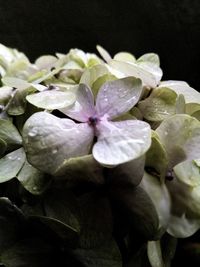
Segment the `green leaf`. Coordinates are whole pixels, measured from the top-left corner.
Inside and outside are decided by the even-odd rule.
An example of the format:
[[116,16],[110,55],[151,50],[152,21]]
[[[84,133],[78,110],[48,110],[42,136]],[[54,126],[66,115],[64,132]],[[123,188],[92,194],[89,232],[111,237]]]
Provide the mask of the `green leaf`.
[[113,222],[112,213],[109,200],[105,195],[94,193],[88,193],[81,196],[78,198],[80,209],[80,222],[81,228],[79,246],[80,248],[89,250],[90,249],[96,249],[94,248],[105,246],[106,242],[112,238],[113,228]]
[[0,159],[0,183],[6,182],[7,181],[15,177],[22,167],[25,161],[25,153],[23,148],[19,148],[19,149],[12,152]]
[[126,185],[130,184],[136,186],[140,183],[143,176],[144,170],[145,159],[144,156],[139,158],[123,164],[121,164],[114,168],[110,169],[106,169],[106,174],[109,180],[112,184],[122,185]]
[[0,138],[6,142],[9,149],[11,149],[17,146],[21,145],[22,141],[22,139],[17,129],[12,123],[12,122],[8,120],[0,119]]
[[9,199],[0,197],[0,202],[0,250],[0,254],[7,249],[13,244],[21,237],[24,230],[25,222],[25,218],[21,211],[16,206],[11,203]]
[[160,174],[162,179],[163,179],[166,173],[168,165],[168,157],[166,151],[161,142],[158,135],[157,135],[155,131],[152,130],[152,140],[150,149],[147,151],[146,156],[146,167],[148,167],[152,168]]
[[147,251],[149,260],[152,267],[165,267],[165,265],[162,258],[162,253],[160,243],[160,241],[149,241],[147,244]]
[[53,91],[45,91],[29,95],[26,98],[28,102],[38,107],[39,108],[47,109],[48,110],[52,110],[57,109],[64,108],[71,105],[75,102],[75,94],[74,94],[71,92],[64,92],[52,90]]
[[129,186],[118,186],[111,188],[111,198],[112,202],[116,207],[117,213],[128,226],[125,226],[125,230],[132,229],[139,233],[139,235],[147,240],[151,240],[154,239],[158,232],[159,224],[159,220],[157,212],[154,203],[150,197],[140,185],[136,187],[128,185]]
[[35,168],[26,161],[25,162],[22,168],[18,174],[17,173],[17,178],[26,190],[35,195],[39,195],[43,193],[47,188],[51,179],[51,178],[46,175]]
[[[79,212],[80,212],[78,203],[74,195],[69,191],[65,189],[62,183],[63,188],[59,189],[55,188],[50,189],[50,191],[47,191],[45,196],[44,199],[44,209],[45,213],[48,218],[54,219],[69,227],[74,231],[76,232],[76,236],[80,231]],[[62,225],[61,228],[62,230]]]
[[7,250],[1,255],[1,259],[3,263],[6,267],[20,267],[24,266],[24,267],[28,266],[35,267],[48,267],[54,265],[55,261],[54,256],[55,254],[53,246],[46,241],[44,241],[38,238],[33,238],[31,239],[27,239],[21,240],[15,244]]
[[79,236],[77,230],[66,224],[61,221],[54,218],[51,218],[47,216],[30,216],[31,220],[34,222],[39,222],[43,224],[48,228],[57,234],[59,238],[63,239],[67,244],[69,247],[73,247],[77,246]]
[[154,90],[153,90],[152,94],[147,98],[144,100],[140,102],[138,106],[142,113],[145,119],[149,120],[150,121],[161,121],[165,119],[171,115],[174,115],[176,112],[176,105],[177,95],[173,90],[166,88],[158,88]]
[[71,158],[63,162],[56,171],[56,176],[62,176],[65,181],[66,182],[70,185],[73,185],[78,184],[81,182],[90,182],[98,184],[102,184],[104,182],[103,173],[103,168],[98,162],[94,160],[93,156],[90,154],[91,155],[86,155],[81,157]]
[[113,239],[111,239],[103,244],[103,246],[92,249],[79,249],[75,250],[74,254],[79,261],[84,264],[84,267],[122,267],[122,262],[121,255],[119,249],[117,245]]
[[164,120],[156,130],[156,133],[159,135],[161,142],[164,146],[168,155],[169,161],[169,168],[173,167],[179,163],[186,160],[190,160],[200,158],[200,122],[196,119],[188,115],[181,114],[175,115],[168,118]]

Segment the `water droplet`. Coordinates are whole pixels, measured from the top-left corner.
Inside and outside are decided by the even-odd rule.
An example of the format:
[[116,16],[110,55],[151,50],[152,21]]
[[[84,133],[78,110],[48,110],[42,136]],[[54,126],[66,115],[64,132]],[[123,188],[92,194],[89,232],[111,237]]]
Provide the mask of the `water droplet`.
[[56,154],[58,151],[56,148],[52,150],[52,154]]
[[104,101],[107,102],[108,102],[108,98],[104,98]]
[[28,134],[28,136],[33,137],[37,135],[37,131],[33,130],[31,130]]
[[34,191],[38,190],[37,186],[35,186],[32,188],[33,190]]
[[168,135],[168,131],[166,131],[164,133],[166,137]]
[[21,160],[21,157],[18,157],[17,160]]

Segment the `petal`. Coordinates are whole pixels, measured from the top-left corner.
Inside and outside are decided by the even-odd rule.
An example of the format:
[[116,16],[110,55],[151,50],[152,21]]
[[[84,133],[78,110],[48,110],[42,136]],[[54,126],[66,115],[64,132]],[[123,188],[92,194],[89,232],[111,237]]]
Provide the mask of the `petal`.
[[23,133],[24,145],[26,150],[27,156],[29,163],[38,169],[45,172],[52,174],[56,174],[56,170],[62,165],[65,160],[70,158],[77,157],[88,154],[90,149],[93,138],[93,130],[88,124],[84,123],[78,124],[68,119],[60,119],[55,116],[45,112],[38,112],[31,116],[26,122],[24,126]]
[[115,122],[101,121],[97,127],[98,134],[98,139],[97,143],[93,146],[93,155],[96,160],[103,165],[109,166],[113,166],[127,162],[140,157],[149,149],[151,142],[151,132],[149,124],[145,122],[137,120],[128,120],[121,122]]
[[108,118],[114,118],[130,110],[138,101],[142,92],[142,87],[141,80],[133,77],[126,77],[128,78],[124,78],[108,82],[107,82],[101,87],[97,96],[96,104],[96,108],[98,116],[102,117],[105,113],[106,114],[110,117]]
[[105,61],[106,62],[108,62],[112,59],[110,55],[102,46],[98,45],[96,47],[99,53]]
[[122,73],[126,76],[133,76],[141,79],[144,85],[154,88],[158,85],[157,71],[155,75],[153,72],[154,71],[149,68],[147,70],[147,67],[141,66],[138,64],[130,62],[125,62],[114,60],[113,60],[109,62],[109,65],[113,68]]
[[36,106],[37,107],[50,110],[58,109],[67,107],[71,105],[75,102],[75,94],[74,94],[71,92],[65,92],[53,90],[51,91],[45,91],[29,95],[26,98],[28,102]]
[[81,122],[86,122],[90,116],[94,116],[95,115],[94,102],[94,98],[91,90],[88,86],[84,84],[80,84],[77,90],[77,98],[75,103],[71,108],[63,109],[59,110],[71,118]]
[[173,167],[177,164],[183,161],[188,160],[196,159],[200,158],[200,122],[196,119],[188,115],[184,114],[179,114],[170,117],[164,120],[156,130],[156,131],[160,138],[161,142],[164,146],[168,155],[169,161],[169,167]]

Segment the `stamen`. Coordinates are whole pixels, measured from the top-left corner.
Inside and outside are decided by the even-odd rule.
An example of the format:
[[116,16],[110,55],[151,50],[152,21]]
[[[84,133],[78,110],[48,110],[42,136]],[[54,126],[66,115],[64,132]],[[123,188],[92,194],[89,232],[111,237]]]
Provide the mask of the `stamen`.
[[98,118],[94,116],[95,117],[89,117],[88,121],[89,125],[94,126],[96,126],[97,122],[98,124],[99,119]]

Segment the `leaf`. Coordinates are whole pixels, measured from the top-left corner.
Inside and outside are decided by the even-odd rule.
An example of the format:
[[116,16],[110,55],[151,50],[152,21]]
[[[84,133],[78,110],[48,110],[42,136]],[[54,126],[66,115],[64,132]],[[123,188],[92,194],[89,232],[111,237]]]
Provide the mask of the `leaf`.
[[117,214],[125,224],[125,231],[127,232],[132,229],[138,233],[141,238],[146,240],[150,240],[154,239],[158,232],[159,225],[159,221],[157,212],[154,204],[149,196],[145,191],[140,185],[136,187],[128,185],[129,186],[119,186],[111,187],[110,196],[113,206],[114,204],[117,210]]
[[11,203],[9,199],[1,197],[0,200],[0,238],[0,254],[7,249],[12,245],[20,238],[21,238],[25,229],[25,218],[21,211],[16,206]]
[[12,123],[12,122],[8,120],[0,119],[0,138],[6,142],[9,149],[11,149],[20,145],[21,145],[22,141],[22,139],[17,129]]
[[120,79],[104,83],[100,89],[97,96],[96,103],[96,108],[98,116],[102,116],[106,113],[110,119],[115,118],[120,115],[127,112],[128,111],[138,102],[142,92],[142,85],[140,80],[133,77],[128,77],[126,78]]
[[6,182],[15,177],[22,167],[25,161],[25,155],[23,147],[18,149],[8,154],[7,155],[0,159],[0,183]]
[[75,94],[74,94],[71,92],[64,92],[52,90],[53,91],[45,91],[29,95],[26,98],[28,102],[38,107],[39,108],[41,108],[49,110],[59,109],[67,107],[71,105],[75,102]]
[[44,172],[51,174],[56,175],[56,170],[62,165],[64,161],[70,158],[79,157],[88,154],[93,140],[93,129],[85,123],[78,124],[68,119],[60,119],[55,116],[45,112],[37,112],[28,119],[24,125],[23,134],[24,145],[29,163],[38,169]]
[[147,251],[149,260],[152,267],[165,267],[165,265],[162,258],[162,253],[160,243],[160,241],[149,241],[147,244]]
[[140,102],[138,106],[143,115],[146,120],[153,121],[161,121],[165,119],[171,115],[174,115],[176,112],[176,107],[177,95],[173,90],[166,88],[158,88],[154,90],[153,90],[152,94],[147,98],[144,100]]
[[168,155],[169,161],[169,168],[173,167],[179,163],[186,160],[190,160],[200,158],[200,122],[196,119],[188,115],[183,114],[179,114],[170,117],[164,120],[156,130],[156,132],[159,136],[161,142],[164,146]]
[[22,168],[18,174],[17,173],[17,178],[26,190],[35,195],[39,195],[43,193],[47,188],[51,179],[46,175],[35,168],[26,161],[25,162]]
[[55,261],[54,256],[55,254],[53,246],[45,241],[38,238],[34,238],[30,239],[27,239],[21,240],[15,244],[7,250],[1,255],[1,259],[3,263],[6,267],[20,267],[24,266],[39,267],[48,267],[54,265]]
[[125,120],[127,121],[116,122],[100,121],[97,126],[97,130],[99,134],[97,142],[94,144],[92,152],[94,157],[97,161],[103,165],[108,166],[113,166],[127,162],[138,158],[145,154],[145,153],[149,148],[151,144],[151,135],[150,126],[146,123],[142,121],[136,120]]
[[79,259],[84,265],[84,267],[122,267],[122,262],[121,255],[119,249],[117,245],[113,239],[107,241],[102,247],[98,247],[93,249],[79,249],[75,250],[74,254],[78,260]]
[[144,171],[145,157],[143,156],[139,158],[128,162],[123,164],[121,164],[115,167],[110,169],[106,169],[106,175],[112,185],[128,185],[128,184],[136,186],[140,183],[144,173]]
[[70,248],[71,247],[75,248],[78,242],[78,232],[73,228],[65,223],[62,222],[54,218],[52,218],[45,216],[30,216],[31,220],[34,222],[39,222],[45,225],[45,227],[49,228],[49,229],[57,234],[59,238],[63,239],[67,244]]
[[91,155],[86,155],[81,157],[71,158],[67,160],[65,160],[61,166],[56,170],[56,175],[59,176],[63,176],[63,178],[67,184],[71,185],[75,185],[80,183],[81,182],[89,182],[97,184],[103,184],[104,180],[103,173],[103,168],[98,162],[94,160],[93,156],[90,154]]

